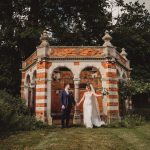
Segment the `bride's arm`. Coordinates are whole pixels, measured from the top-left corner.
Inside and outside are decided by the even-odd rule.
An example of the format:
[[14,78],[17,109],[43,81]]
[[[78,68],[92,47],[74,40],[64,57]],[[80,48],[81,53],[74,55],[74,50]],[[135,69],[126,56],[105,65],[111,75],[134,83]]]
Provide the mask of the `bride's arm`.
[[78,107],[84,100],[85,98],[85,92],[83,96],[81,99],[77,104]]
[[97,94],[93,92],[92,94],[96,97],[99,97],[103,95],[101,94]]

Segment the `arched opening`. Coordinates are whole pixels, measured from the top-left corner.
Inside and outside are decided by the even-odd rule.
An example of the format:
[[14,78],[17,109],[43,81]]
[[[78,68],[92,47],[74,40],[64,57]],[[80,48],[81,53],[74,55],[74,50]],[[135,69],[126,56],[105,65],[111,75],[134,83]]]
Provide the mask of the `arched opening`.
[[[83,94],[85,91],[86,84],[88,83],[92,84],[97,94],[98,92],[100,95],[102,88],[101,75],[99,71],[96,67],[87,67],[83,69],[80,74],[80,99],[82,98]],[[98,97],[98,101],[101,114],[103,112],[102,101],[102,97]],[[83,105],[84,104],[80,105],[80,110],[82,113],[83,109]]]
[[[51,92],[51,115],[53,119],[53,124],[60,124],[61,107],[60,104],[60,93],[64,88],[64,84],[66,83],[70,83],[71,87],[71,89],[70,89],[73,93],[74,95],[74,90],[73,73],[66,67],[59,67],[55,69],[52,74],[52,83],[51,87],[52,85]],[[73,116],[73,111],[72,114],[71,116]]]
[[117,70],[117,75],[119,81],[121,79],[121,75],[118,69]]
[[125,81],[127,78],[127,77],[125,73],[123,73],[122,77]]
[[31,101],[32,99],[31,106],[31,110],[34,115],[35,113],[35,107],[36,101],[35,103],[36,99],[36,71],[34,71],[33,74],[31,86],[32,90],[31,88],[32,92],[31,90],[32,94],[31,94],[32,96]]

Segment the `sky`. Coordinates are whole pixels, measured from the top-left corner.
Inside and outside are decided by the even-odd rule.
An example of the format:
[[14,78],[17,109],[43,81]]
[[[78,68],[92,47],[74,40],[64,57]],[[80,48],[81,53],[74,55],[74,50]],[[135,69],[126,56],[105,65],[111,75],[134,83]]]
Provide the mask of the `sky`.
[[[121,7],[115,7],[115,5],[111,5],[113,6],[112,13],[113,18],[117,17],[120,13],[121,15],[121,10],[120,12]],[[148,9],[149,13],[150,11],[150,0],[140,0],[138,1],[142,4],[143,3],[145,3],[146,9]],[[138,0],[124,0],[125,3],[133,2],[133,3]],[[116,1],[114,0],[109,0],[110,4],[112,1],[112,3]],[[116,20],[115,19],[112,20],[113,22],[114,25],[116,22]],[[110,9],[109,8],[109,10],[110,10]]]
[[[150,0],[139,0],[140,3],[145,3],[146,8],[149,10],[150,13]],[[125,0],[123,1],[128,3],[129,2],[134,2],[138,0]]]

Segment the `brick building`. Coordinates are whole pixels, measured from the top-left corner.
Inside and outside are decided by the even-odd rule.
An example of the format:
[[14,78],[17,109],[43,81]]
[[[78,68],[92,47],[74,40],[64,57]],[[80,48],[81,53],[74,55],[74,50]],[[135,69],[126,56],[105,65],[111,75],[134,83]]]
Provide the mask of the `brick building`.
[[[109,122],[113,118],[119,118],[119,108],[118,83],[119,79],[123,78],[125,79],[130,77],[130,64],[128,59],[126,58],[127,54],[123,48],[120,54],[110,42],[112,38],[106,30],[105,34],[103,38],[104,42],[103,46],[49,46],[48,40],[48,36],[45,30],[40,37],[41,43],[33,54],[22,63],[22,68],[21,97],[25,100],[27,105],[34,111],[37,118],[38,119],[49,123],[47,124],[52,124],[57,117],[60,113],[60,107],[59,92],[63,89],[64,83],[68,82],[71,83],[71,89],[74,95],[76,102],[80,100],[85,90],[86,83],[92,83],[97,93],[100,93],[105,90],[110,94],[98,99],[101,115],[105,117]],[[73,112],[73,123],[77,124],[81,123],[82,110],[82,106],[75,108]]]

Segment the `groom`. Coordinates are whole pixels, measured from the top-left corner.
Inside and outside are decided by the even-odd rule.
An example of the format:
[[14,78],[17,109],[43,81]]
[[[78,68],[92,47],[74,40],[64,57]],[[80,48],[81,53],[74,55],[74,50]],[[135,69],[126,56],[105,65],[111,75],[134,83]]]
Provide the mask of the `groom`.
[[65,83],[64,89],[61,93],[60,99],[61,101],[61,113],[62,111],[61,118],[61,128],[64,128],[66,124],[67,129],[69,127],[69,123],[71,110],[73,105],[75,105],[75,101],[73,96],[72,93],[69,93],[70,85],[68,82],[66,85]]

